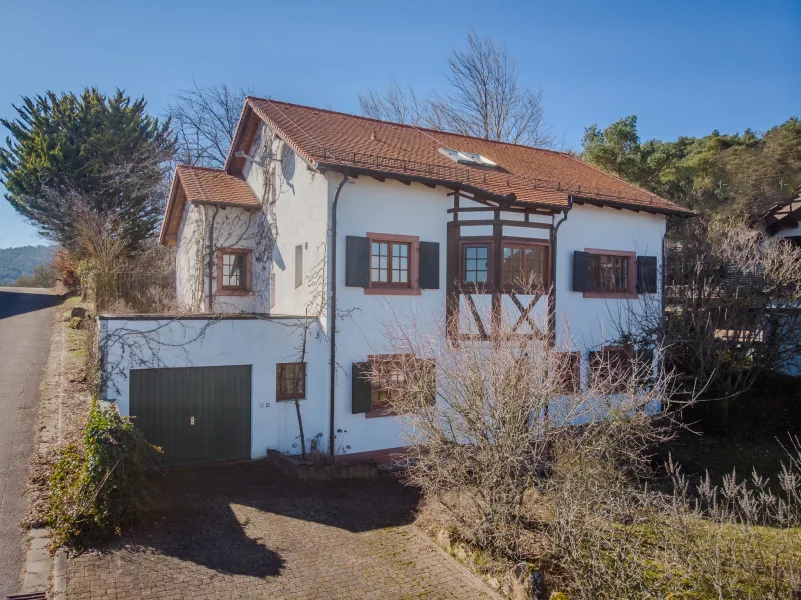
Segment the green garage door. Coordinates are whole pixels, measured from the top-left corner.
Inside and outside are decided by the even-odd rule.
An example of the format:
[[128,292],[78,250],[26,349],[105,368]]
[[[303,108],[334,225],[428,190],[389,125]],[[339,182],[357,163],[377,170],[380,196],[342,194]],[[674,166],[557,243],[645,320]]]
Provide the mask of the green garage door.
[[164,464],[174,464],[225,459],[250,458],[251,424],[251,365],[241,366],[138,369],[130,371],[130,415],[136,418],[134,422],[150,443],[162,447]]

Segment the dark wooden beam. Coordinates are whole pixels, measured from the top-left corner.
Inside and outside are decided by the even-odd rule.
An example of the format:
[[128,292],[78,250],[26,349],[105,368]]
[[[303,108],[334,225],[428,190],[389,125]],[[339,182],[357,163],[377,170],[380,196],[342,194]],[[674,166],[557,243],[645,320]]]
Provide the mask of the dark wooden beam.
[[379,176],[375,175],[371,175],[372,178],[382,183],[386,181],[386,178],[384,177]]
[[[448,209],[448,213],[463,212],[488,212],[496,210],[497,207],[488,205],[485,207],[468,207]],[[508,212],[523,214],[529,214],[525,209],[519,208],[507,207],[509,208],[502,208],[503,211]]]
[[492,226],[496,225],[543,229],[552,229],[553,225],[549,223],[527,222],[523,221],[484,219],[479,219],[475,220],[464,220],[460,221],[461,225],[466,226]]

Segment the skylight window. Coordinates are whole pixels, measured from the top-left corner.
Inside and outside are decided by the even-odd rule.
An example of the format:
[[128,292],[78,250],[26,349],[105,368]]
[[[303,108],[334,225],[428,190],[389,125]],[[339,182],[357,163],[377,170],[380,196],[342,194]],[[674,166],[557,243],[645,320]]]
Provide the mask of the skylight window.
[[460,164],[472,166],[476,166],[492,168],[497,168],[498,166],[495,162],[478,153],[467,152],[446,148],[439,148],[439,152],[454,161]]

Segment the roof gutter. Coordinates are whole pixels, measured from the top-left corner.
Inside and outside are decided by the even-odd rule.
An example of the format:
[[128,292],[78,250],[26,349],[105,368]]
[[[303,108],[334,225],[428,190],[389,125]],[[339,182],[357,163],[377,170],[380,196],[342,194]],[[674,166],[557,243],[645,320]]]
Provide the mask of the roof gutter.
[[580,196],[571,196],[574,202],[580,204],[585,203],[604,207],[617,208],[651,213],[685,217],[692,216],[696,216],[696,212],[689,209],[675,209],[637,204],[622,201]]
[[[409,174],[405,175],[389,171],[385,171],[359,167],[346,166],[341,164],[318,161],[314,165],[319,169],[325,169],[354,174],[380,178],[395,179],[401,181],[415,182],[427,185],[437,185],[456,188],[502,203],[512,206],[531,208],[533,203],[519,200],[512,194],[506,195],[494,194],[483,189],[460,181],[441,179]],[[553,205],[537,203],[536,207],[560,212],[564,210],[565,204]]]

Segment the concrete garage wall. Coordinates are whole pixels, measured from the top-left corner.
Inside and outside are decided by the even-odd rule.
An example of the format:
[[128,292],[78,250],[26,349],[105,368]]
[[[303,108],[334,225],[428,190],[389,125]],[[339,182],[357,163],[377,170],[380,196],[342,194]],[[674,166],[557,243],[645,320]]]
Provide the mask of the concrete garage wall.
[[[299,434],[294,401],[276,401],[276,363],[297,361],[300,336],[297,319],[287,318],[262,319],[226,318],[215,322],[204,319],[139,319],[100,316],[100,340],[108,381],[105,387],[105,398],[115,402],[121,414],[129,415],[129,373],[130,369],[242,365],[252,365],[252,434],[251,449],[253,458],[264,456],[269,447],[285,452],[300,453],[300,447],[293,448]],[[328,356],[318,324],[313,324],[308,336],[306,398],[300,402],[307,439],[322,431],[327,438],[328,424]]]

